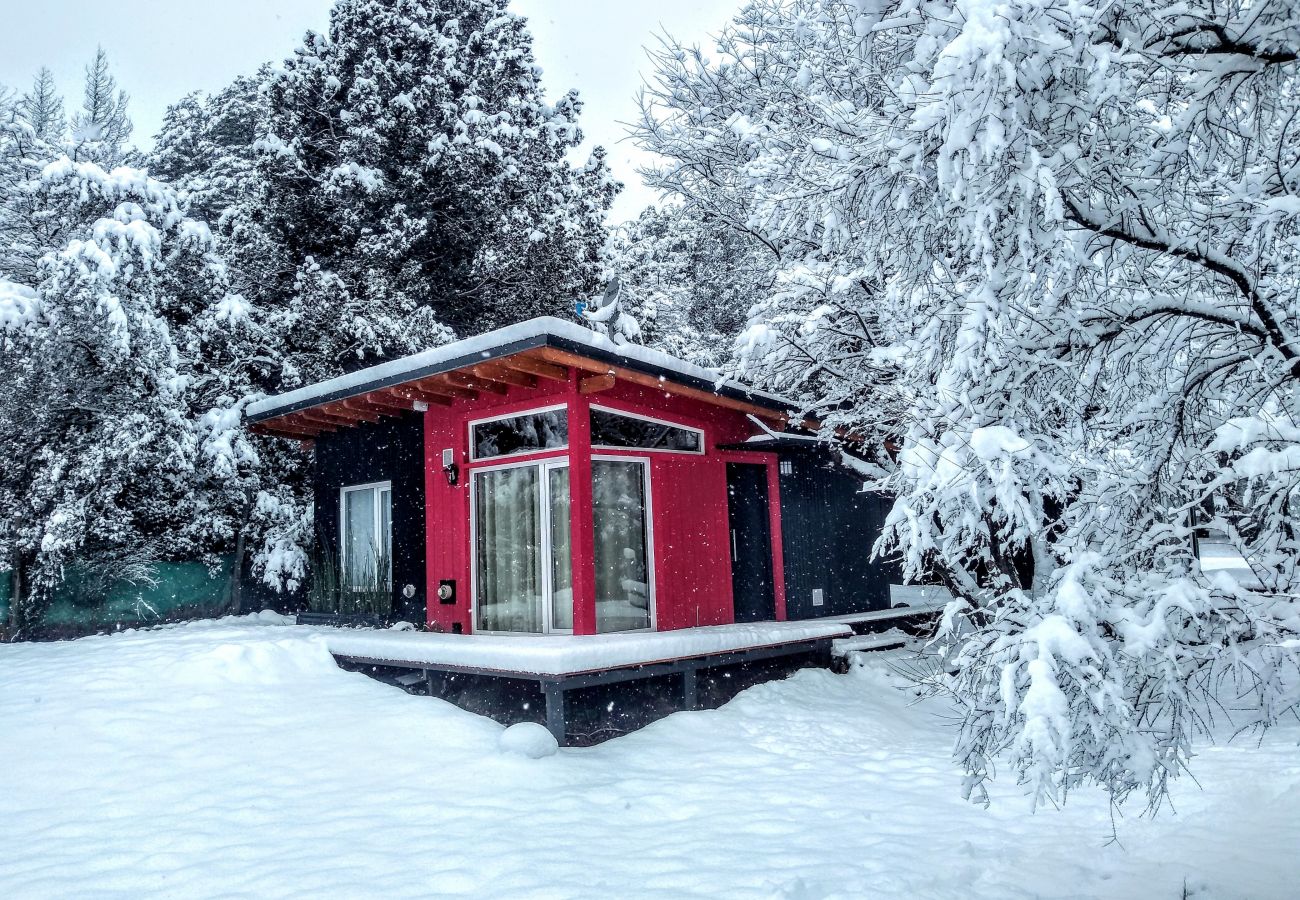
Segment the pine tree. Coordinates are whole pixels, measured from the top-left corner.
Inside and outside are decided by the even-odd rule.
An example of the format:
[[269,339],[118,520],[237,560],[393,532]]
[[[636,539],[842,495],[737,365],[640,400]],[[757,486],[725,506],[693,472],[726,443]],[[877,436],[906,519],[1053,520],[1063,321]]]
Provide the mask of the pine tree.
[[125,91],[119,89],[110,69],[106,51],[99,46],[93,61],[86,66],[82,105],[72,118],[73,155],[75,159],[95,162],[108,170],[127,160],[126,144],[134,128],[127,112],[129,98]]
[[65,138],[67,125],[62,96],[58,93],[52,72],[46,67],[41,67],[34,78],[31,90],[23,95],[19,108],[23,116],[31,126],[35,139],[54,145],[60,144]]
[[267,134],[259,143],[260,193],[242,204],[238,229],[245,245],[266,250],[275,261],[249,262],[269,291],[282,298],[323,287],[318,270],[335,296],[366,311],[364,327],[347,314],[340,318],[355,337],[339,344],[354,359],[368,353],[399,353],[428,344],[427,330],[388,327],[384,322],[440,322],[464,333],[567,308],[574,297],[590,292],[598,278],[603,215],[616,189],[599,153],[575,171],[565,156],[582,138],[576,123],[581,105],[572,92],[553,105],[544,101],[525,20],[508,12],[505,0],[341,0],[332,11],[329,35],[309,34],[304,44],[267,85]]

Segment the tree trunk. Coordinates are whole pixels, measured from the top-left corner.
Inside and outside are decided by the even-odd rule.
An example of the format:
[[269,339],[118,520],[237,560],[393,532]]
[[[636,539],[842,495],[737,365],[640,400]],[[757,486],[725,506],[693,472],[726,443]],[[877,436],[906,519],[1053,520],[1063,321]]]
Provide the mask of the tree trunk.
[[230,613],[237,616],[244,614],[243,601],[242,580],[245,556],[245,530],[242,526],[237,534],[231,575],[230,606]]
[[27,564],[21,551],[16,551],[12,558],[10,578],[11,582],[7,639],[11,641],[18,640],[26,624],[25,610],[31,604],[27,594],[29,590],[25,571]]

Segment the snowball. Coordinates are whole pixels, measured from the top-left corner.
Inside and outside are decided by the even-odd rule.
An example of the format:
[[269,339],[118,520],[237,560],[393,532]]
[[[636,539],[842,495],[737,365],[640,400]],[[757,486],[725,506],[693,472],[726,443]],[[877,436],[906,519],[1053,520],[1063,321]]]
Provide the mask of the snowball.
[[523,722],[508,727],[501,733],[498,742],[499,749],[503,752],[514,753],[533,759],[538,759],[556,754],[558,750],[558,741],[542,724],[531,722]]

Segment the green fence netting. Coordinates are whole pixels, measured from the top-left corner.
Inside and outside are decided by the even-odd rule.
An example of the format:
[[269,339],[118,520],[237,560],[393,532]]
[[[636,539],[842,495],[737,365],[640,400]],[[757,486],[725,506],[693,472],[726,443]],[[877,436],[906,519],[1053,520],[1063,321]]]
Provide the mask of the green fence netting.
[[[90,591],[86,585],[87,580],[73,571],[55,592],[37,627],[42,628],[86,632],[108,628],[141,626],[171,619],[209,616],[221,612],[228,605],[233,558],[225,558],[215,572],[198,562],[165,562],[155,564],[152,584],[117,583],[104,590]],[[8,621],[11,587],[10,572],[0,572],[0,623]]]

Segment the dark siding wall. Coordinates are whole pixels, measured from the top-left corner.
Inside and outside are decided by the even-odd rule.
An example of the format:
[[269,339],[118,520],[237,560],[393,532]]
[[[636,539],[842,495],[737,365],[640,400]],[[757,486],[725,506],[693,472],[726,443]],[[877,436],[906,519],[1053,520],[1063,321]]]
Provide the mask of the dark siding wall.
[[[788,620],[857,613],[890,607],[889,586],[894,565],[871,559],[871,548],[881,532],[889,504],[879,496],[859,493],[863,479],[836,462],[828,452],[812,451],[781,455],[782,469],[793,467],[793,472],[779,474],[787,616]],[[813,606],[813,590],[820,588],[825,592],[823,606]]]
[[[392,485],[392,515],[394,614],[399,618],[422,624],[426,621],[424,450],[422,414],[410,413],[399,419],[384,419],[378,424],[366,423],[319,436],[315,449],[315,518],[318,541],[324,541],[337,554],[339,550],[340,489],[345,486],[388,480]],[[402,587],[408,584],[415,585],[415,596],[409,599],[402,596]]]

